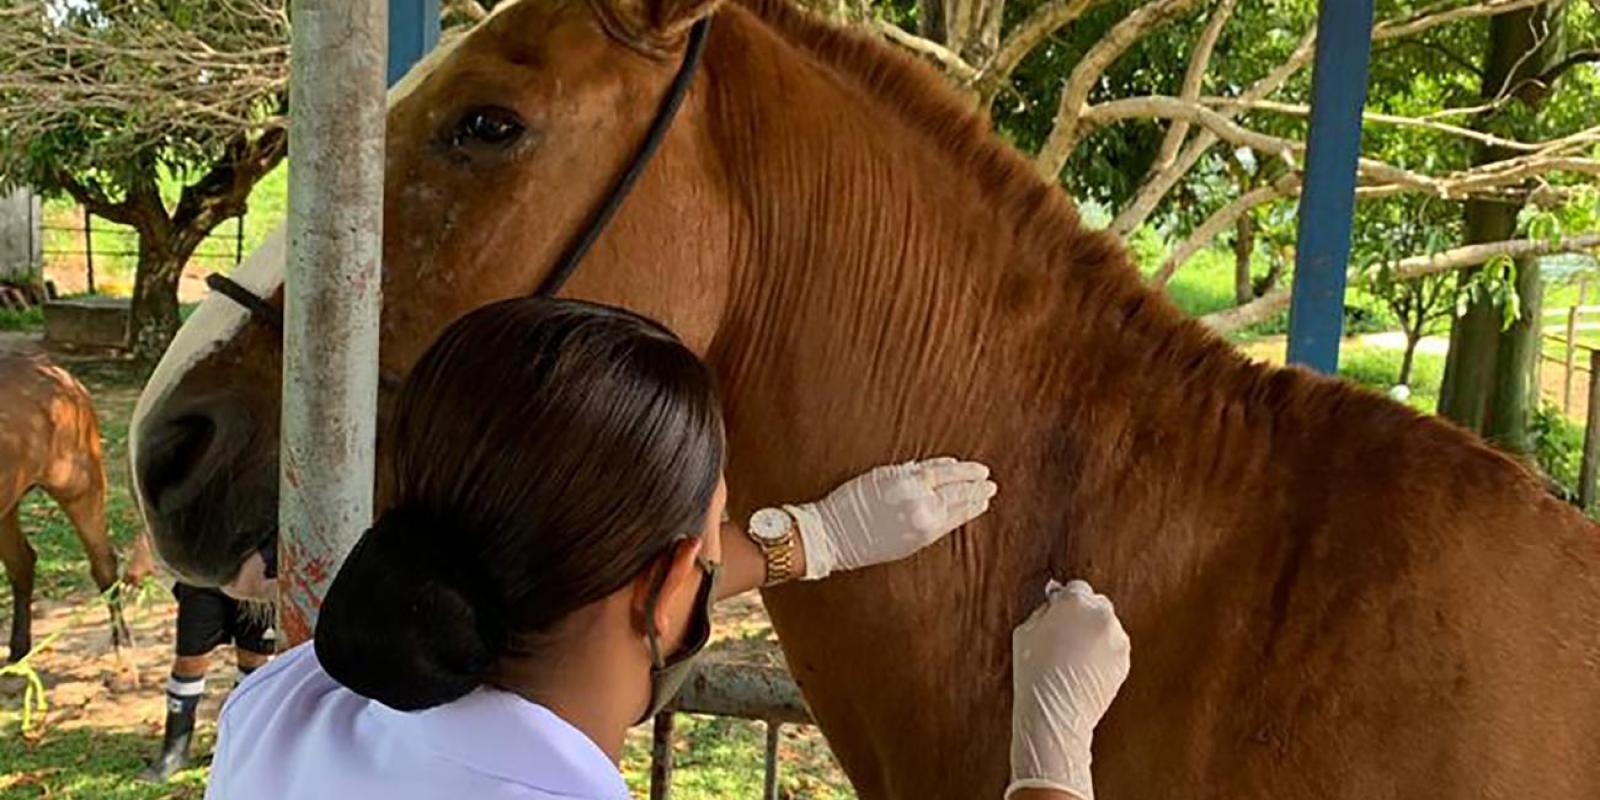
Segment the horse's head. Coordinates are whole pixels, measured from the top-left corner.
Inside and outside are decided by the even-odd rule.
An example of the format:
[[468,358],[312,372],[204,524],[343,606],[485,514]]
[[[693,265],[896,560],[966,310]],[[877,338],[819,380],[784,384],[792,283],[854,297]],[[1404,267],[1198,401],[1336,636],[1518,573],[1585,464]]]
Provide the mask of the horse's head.
[[[387,134],[381,367],[386,374],[403,375],[446,324],[478,305],[533,291],[590,217],[636,152],[680,64],[688,31],[716,0],[519,0],[504,7],[469,33],[441,48],[391,92]],[[276,534],[280,353],[275,331],[257,324],[233,300],[213,294],[184,326],[141,396],[131,431],[134,486],[159,553],[185,580],[204,585],[227,583],[247,557]],[[622,305],[664,320],[702,352],[711,342],[729,292],[733,237],[729,208],[706,138],[705,75],[699,75],[659,152],[564,294]],[[284,246],[278,235],[236,272],[235,281],[275,305],[281,304]]]

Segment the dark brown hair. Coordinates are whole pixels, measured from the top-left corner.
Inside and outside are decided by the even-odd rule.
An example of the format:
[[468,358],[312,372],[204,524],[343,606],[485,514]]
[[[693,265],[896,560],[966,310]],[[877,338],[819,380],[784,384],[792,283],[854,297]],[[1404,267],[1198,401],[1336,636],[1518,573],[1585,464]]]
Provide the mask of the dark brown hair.
[[315,633],[316,652],[326,671],[345,686],[399,710],[425,709],[460,697],[477,687],[498,658],[527,644],[573,611],[623,588],[673,541],[700,533],[721,473],[724,449],[721,418],[709,373],[701,361],[662,325],[620,309],[566,300],[516,299],[485,306],[452,324],[421,359],[402,388],[390,430],[392,457],[385,464],[394,502],[354,548],[329,589]]

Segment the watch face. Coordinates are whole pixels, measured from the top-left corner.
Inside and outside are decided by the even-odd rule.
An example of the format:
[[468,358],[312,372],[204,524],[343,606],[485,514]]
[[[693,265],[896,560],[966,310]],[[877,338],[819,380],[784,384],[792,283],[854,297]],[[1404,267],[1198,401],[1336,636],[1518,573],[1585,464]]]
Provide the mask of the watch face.
[[792,521],[788,514],[780,509],[772,508],[767,508],[756,512],[751,518],[750,529],[751,534],[760,539],[767,541],[779,541],[787,535],[792,525]]

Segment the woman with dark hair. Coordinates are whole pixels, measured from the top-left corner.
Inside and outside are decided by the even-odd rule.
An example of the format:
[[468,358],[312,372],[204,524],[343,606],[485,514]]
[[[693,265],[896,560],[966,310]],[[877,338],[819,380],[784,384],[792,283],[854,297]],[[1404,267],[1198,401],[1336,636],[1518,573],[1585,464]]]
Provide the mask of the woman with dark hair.
[[[629,312],[575,301],[518,299],[487,306],[454,323],[419,361],[397,399],[384,478],[392,502],[348,556],[324,600],[313,643],[287,652],[238,689],[223,712],[208,798],[627,798],[616,764],[627,728],[649,718],[669,701],[709,637],[711,603],[751,588],[902,559],[984,513],[997,490],[983,465],[943,458],[871,470],[816,502],[763,509],[746,526],[723,524],[724,433],[710,373],[666,328]],[[1018,795],[1051,785],[1046,775],[1021,778]],[[1043,611],[1032,621],[1041,633],[1060,627]],[[1061,712],[1050,711],[1024,726],[1044,730]],[[1054,691],[1037,706],[1061,706],[1062,692]]]

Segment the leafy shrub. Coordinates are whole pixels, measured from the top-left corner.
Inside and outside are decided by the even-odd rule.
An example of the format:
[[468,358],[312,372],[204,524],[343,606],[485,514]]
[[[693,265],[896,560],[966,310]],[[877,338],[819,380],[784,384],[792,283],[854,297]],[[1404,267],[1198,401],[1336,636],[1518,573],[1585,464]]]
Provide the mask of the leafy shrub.
[[1544,474],[1550,478],[1564,498],[1571,502],[1577,500],[1584,433],[1583,428],[1569,419],[1555,406],[1541,404],[1530,420],[1530,437],[1533,441],[1535,462]]

